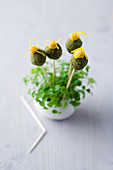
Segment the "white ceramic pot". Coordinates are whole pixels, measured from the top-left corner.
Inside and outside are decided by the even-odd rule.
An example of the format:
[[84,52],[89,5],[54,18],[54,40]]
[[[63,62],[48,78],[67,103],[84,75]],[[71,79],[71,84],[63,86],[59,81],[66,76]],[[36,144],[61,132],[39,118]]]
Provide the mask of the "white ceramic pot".
[[[34,101],[35,106],[38,112],[38,114],[39,112],[41,116],[42,115],[50,119],[57,120],[61,120],[65,119],[69,117],[74,113],[74,109],[72,105],[71,106],[70,102],[64,110],[63,107],[53,108],[55,107],[48,108],[48,110],[42,108],[44,107],[40,106],[38,102]],[[52,110],[55,109],[62,112],[61,114],[54,114],[53,115]],[[61,102],[64,103],[64,102],[65,101]]]

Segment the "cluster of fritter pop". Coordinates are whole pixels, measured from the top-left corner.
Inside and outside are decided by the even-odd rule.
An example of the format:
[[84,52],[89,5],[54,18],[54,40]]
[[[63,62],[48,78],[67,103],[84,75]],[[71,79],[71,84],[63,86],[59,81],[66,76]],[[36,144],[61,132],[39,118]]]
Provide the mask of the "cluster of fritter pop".
[[[29,43],[30,49],[24,56],[28,54],[30,52],[31,52],[30,56],[31,62],[32,64],[37,66],[41,66],[45,63],[46,59],[46,56],[50,58],[51,59],[55,60],[60,58],[62,54],[62,49],[60,45],[59,46],[58,41],[62,38],[60,37],[55,43],[55,41],[50,39],[46,40],[45,39],[45,43],[46,45],[45,50],[41,49],[42,48],[37,48],[38,44],[37,40],[33,38],[31,39],[30,39]],[[31,40],[35,40],[36,44],[36,46],[31,46]],[[48,43],[47,45],[46,41],[50,41],[49,45]]]
[[[58,42],[61,38],[61,37],[56,41],[49,39],[45,40],[45,44],[46,44],[45,50],[41,49],[42,48],[37,48],[38,44],[37,40],[33,38],[29,41],[30,50],[25,55],[31,52],[30,56],[31,62],[32,64],[37,66],[41,66],[45,63],[46,59],[46,56],[51,59],[56,60],[60,58],[62,54],[62,49]],[[82,46],[82,42],[80,38],[80,34],[78,33],[84,33],[86,36],[86,33],[79,31],[71,34],[70,33],[70,37],[67,40],[65,45],[68,52],[72,54],[70,61],[71,67],[75,69],[75,70],[79,70],[83,69],[86,65],[88,61],[88,59],[85,53],[83,48],[79,48]],[[31,40],[35,40],[36,44],[36,46],[31,46]],[[48,45],[46,42],[48,41],[50,41]]]
[[67,39],[66,44],[66,48],[69,53],[72,53],[72,55],[70,59],[70,61],[71,67],[75,69],[76,70],[80,70],[84,68],[88,62],[88,58],[85,53],[83,48],[79,48],[82,46],[82,42],[80,38],[80,34],[78,33],[82,33],[86,35],[86,33],[79,31],[71,34],[70,33],[70,37]]

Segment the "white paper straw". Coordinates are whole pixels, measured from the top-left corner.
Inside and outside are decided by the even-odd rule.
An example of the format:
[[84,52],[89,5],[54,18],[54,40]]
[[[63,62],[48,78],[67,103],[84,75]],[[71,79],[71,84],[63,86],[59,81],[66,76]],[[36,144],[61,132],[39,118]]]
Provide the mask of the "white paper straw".
[[34,143],[29,150],[29,153],[33,151],[37,145],[46,133],[46,131],[43,131],[38,138]]
[[46,133],[47,132],[45,128],[38,118],[33,111],[28,103],[22,95],[20,97],[21,100],[27,108],[31,114],[32,116],[35,120],[42,130],[42,133],[41,134],[36,141],[32,146],[29,151],[30,152],[32,152],[34,148],[35,148],[42,138]]

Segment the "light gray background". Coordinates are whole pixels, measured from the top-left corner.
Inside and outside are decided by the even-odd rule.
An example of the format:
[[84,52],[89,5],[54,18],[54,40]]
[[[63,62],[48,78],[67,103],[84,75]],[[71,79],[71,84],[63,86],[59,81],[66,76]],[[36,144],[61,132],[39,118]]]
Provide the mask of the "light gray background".
[[[113,0],[92,0],[80,1],[72,0],[58,0],[54,1],[50,0],[45,1],[33,0],[9,0],[0,2],[0,49],[0,93],[1,97],[0,102],[0,170],[81,170],[113,170],[113,89],[112,91],[113,85],[113,33]],[[62,58],[68,61],[70,56],[66,51],[64,44],[69,34],[79,30],[86,32],[88,35],[86,39],[82,36],[84,40],[84,47],[89,58],[89,63],[91,67],[90,75],[96,79],[98,85],[93,89],[94,96],[87,95],[81,106],[77,110],[73,116],[64,121],[52,121],[42,117],[40,119],[48,130],[46,135],[34,151],[30,154],[27,152],[29,148],[33,143],[41,131],[34,121],[25,107],[20,101],[19,96],[22,94],[27,97],[27,90],[22,81],[23,76],[27,75],[32,67],[30,63],[29,56],[23,57],[24,53],[29,49],[28,44],[29,39],[33,37],[37,39],[39,43],[39,46],[44,48],[44,40],[48,38],[56,40],[62,35],[62,39],[60,42],[63,48],[63,52],[67,54],[67,56]],[[32,109],[36,112],[33,103],[31,103]]]

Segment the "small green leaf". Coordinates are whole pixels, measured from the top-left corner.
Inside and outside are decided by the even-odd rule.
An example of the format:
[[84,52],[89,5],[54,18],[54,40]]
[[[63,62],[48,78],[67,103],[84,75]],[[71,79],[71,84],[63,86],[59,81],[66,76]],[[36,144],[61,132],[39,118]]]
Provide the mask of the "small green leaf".
[[49,64],[47,61],[44,63]]
[[44,102],[39,100],[39,104],[42,106],[44,106]]
[[57,114],[59,114],[62,113],[56,110],[52,110],[52,113]]
[[52,88],[48,89],[48,96],[52,96],[54,93]]
[[89,72],[90,66],[88,64],[85,68],[87,72]]
[[74,106],[78,106],[81,105],[81,102],[76,102]]
[[94,84],[95,83],[96,84],[95,80],[92,78],[88,78],[88,86],[90,84]]
[[29,81],[29,76],[27,74],[27,76],[23,78],[23,83],[24,81],[25,85],[27,85]]
[[82,103],[80,102],[79,102],[75,100],[74,101],[70,101],[70,105],[71,104],[74,106],[78,106]]
[[53,105],[53,103],[51,101],[46,104],[50,107],[54,106]]
[[49,67],[47,66],[45,66],[45,70],[46,72],[49,71]]
[[43,90],[39,90],[37,94],[36,92],[36,97],[38,98],[42,98],[44,95],[44,91]]
[[82,89],[85,90],[85,85],[84,86],[83,84]]
[[37,78],[36,78],[32,80],[32,84],[37,84],[38,86],[39,83]]
[[62,86],[61,88],[61,92],[62,94],[66,94],[67,90],[65,86]]
[[73,98],[74,98],[79,101],[80,99],[80,95],[79,91],[72,91]]
[[58,58],[57,62],[61,62],[60,58],[59,60]]
[[89,94],[91,91],[90,89],[86,89],[86,90]]
[[32,68],[31,70],[31,74],[38,74],[39,68],[38,67],[36,68]]
[[28,93],[30,96],[31,92],[31,89],[28,89]]
[[85,91],[83,90],[79,90],[80,93],[82,93],[82,97],[84,100],[85,96]]
[[56,91],[60,90],[60,85],[55,85],[54,91],[55,90]]
[[47,110],[48,110],[48,108],[44,106],[43,108]]
[[50,91],[50,93],[48,90],[48,95],[51,96],[54,94],[54,93]]
[[57,107],[61,107],[62,105],[60,101],[58,104],[57,102]]
[[36,92],[34,90],[32,93],[32,97],[34,98],[36,94]]
[[50,90],[48,91],[53,92],[53,89],[51,88],[48,89]]
[[66,107],[68,104],[66,101],[63,106],[63,108],[67,108]]
[[78,80],[75,80],[74,85],[77,86],[81,86],[82,85],[82,81]]
[[60,73],[61,77],[63,78],[67,77],[67,73],[63,71],[65,70],[63,69]]
[[40,90],[44,90],[46,87],[45,83],[44,85],[43,83],[40,87]]

